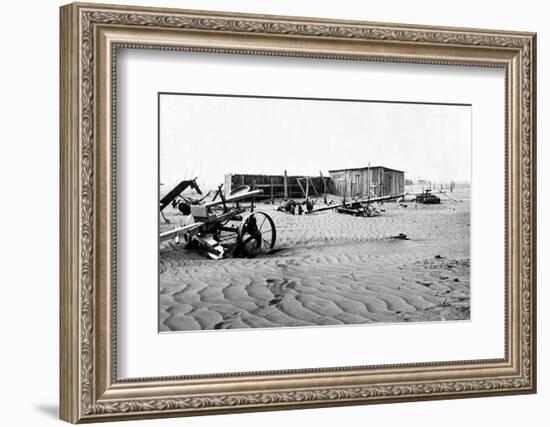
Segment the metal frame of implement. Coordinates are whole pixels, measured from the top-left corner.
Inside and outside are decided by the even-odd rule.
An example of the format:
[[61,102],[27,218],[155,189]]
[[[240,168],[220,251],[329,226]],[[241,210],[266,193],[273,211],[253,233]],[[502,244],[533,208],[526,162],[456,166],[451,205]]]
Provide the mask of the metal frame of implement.
[[[182,239],[190,249],[196,248],[205,250],[209,257],[213,259],[220,259],[232,256],[254,257],[259,254],[268,252],[274,247],[276,239],[276,230],[275,225],[271,217],[262,211],[254,211],[254,201],[252,200],[250,211],[247,215],[243,215],[247,209],[239,206],[239,202],[263,193],[263,190],[253,190],[245,189],[227,197],[223,195],[221,184],[216,195],[220,195],[220,199],[197,205],[191,205],[191,212],[185,225],[160,233],[159,241],[161,242],[173,239],[179,244]],[[227,206],[234,202],[235,206]],[[233,225],[236,221],[239,225]]]
[[344,202],[337,204],[330,205],[321,207],[304,213],[307,214],[311,214],[335,209],[339,210],[341,209],[345,209],[344,213],[352,213],[360,215],[367,214],[365,210],[367,205],[373,203],[387,201],[402,198],[407,194],[405,193],[397,195],[382,196],[373,198],[369,198],[358,200],[354,200],[350,202]]

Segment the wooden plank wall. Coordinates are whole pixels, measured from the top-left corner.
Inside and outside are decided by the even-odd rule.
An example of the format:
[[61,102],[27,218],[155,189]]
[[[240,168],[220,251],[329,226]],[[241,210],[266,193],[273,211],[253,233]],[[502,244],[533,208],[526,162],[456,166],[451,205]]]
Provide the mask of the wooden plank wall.
[[369,196],[368,187],[373,191],[369,195],[380,196],[400,194],[404,192],[404,173],[382,167],[374,167],[367,169],[353,169],[337,171],[330,173],[335,189],[335,194],[341,197],[358,197],[363,198]]
[[[259,199],[272,199],[272,193],[274,199],[284,199],[284,175],[241,174],[233,174],[226,174],[224,187],[227,195],[233,189],[239,186],[247,185],[255,189],[263,189],[264,195],[256,197]],[[305,177],[302,175],[287,175],[288,194],[288,198],[295,199],[303,199],[304,195],[297,179]],[[309,195],[313,197],[316,196],[316,191],[319,195],[324,193],[323,186],[323,182],[320,176],[309,177],[310,182]],[[334,186],[330,177],[324,177],[325,184],[329,193],[334,192]],[[305,180],[300,180],[305,190]]]

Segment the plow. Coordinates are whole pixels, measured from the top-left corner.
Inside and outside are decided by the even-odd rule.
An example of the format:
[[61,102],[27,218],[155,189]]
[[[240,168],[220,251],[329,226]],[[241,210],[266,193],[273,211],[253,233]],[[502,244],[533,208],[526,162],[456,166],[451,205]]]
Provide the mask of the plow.
[[189,215],[191,211],[190,206],[199,204],[209,196],[211,192],[209,192],[201,198],[195,198],[188,196],[184,196],[183,193],[187,188],[192,188],[198,195],[204,195],[196,182],[197,178],[190,180],[183,180],[178,184],[160,200],[160,212],[166,223],[171,223],[165,216],[163,212],[165,208],[171,204],[175,209],[179,210],[182,214]]
[[[437,195],[430,189],[427,189],[420,193],[408,193],[416,195],[414,200],[416,203],[432,205],[435,204],[441,204],[441,197]],[[456,199],[452,197],[444,191],[441,190],[436,193],[444,196],[448,199],[455,203],[458,203],[462,201]]]
[[380,215],[380,211],[373,206],[374,203],[381,203],[392,200],[401,199],[405,196],[405,193],[401,194],[375,197],[360,199],[356,199],[346,202],[345,200],[341,203],[324,206],[307,212],[305,214],[312,214],[331,210],[335,210],[340,213],[356,216],[369,217]]
[[[241,257],[252,258],[264,253],[268,253],[274,248],[276,240],[276,229],[273,220],[267,213],[254,210],[254,197],[263,193],[263,190],[251,190],[246,185],[235,189],[226,197],[222,191],[223,183],[218,189],[212,201],[188,204],[189,212],[185,224],[164,232],[160,233],[160,242],[173,241],[177,244],[183,243],[187,249],[196,249],[205,253],[211,258],[217,260],[230,257]],[[250,201],[249,210],[241,204],[246,200]]]

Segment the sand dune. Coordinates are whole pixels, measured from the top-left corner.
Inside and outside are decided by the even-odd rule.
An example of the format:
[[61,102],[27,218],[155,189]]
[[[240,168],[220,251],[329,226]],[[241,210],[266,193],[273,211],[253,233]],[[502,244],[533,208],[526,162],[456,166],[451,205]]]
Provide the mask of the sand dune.
[[[252,259],[227,259],[216,261],[172,243],[163,243],[160,253],[160,331],[172,331],[237,328],[254,328],[423,321],[468,319],[470,314],[469,219],[469,201],[465,193],[462,202],[445,201],[439,206],[409,205],[406,209],[394,203],[385,204],[386,212],[382,216],[370,218],[354,217],[333,212],[302,216],[294,216],[274,211],[273,205],[262,205],[257,208],[271,214],[277,226],[277,250],[272,254]],[[400,233],[407,234],[408,240],[393,238]],[[172,222],[182,221],[182,217],[171,214]]]

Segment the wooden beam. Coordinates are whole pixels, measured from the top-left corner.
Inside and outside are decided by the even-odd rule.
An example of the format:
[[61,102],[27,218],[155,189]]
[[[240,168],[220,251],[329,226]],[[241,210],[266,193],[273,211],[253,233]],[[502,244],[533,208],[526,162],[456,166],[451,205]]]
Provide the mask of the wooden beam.
[[300,181],[300,178],[296,178],[296,180],[304,196],[307,198],[307,196],[306,192],[303,187]]
[[288,198],[288,185],[287,172],[288,171],[284,170],[284,200],[286,201]]
[[[263,190],[255,190],[253,191],[249,191],[245,193],[239,193],[233,196],[227,197],[225,200],[226,203],[229,203],[245,199],[254,196],[263,194]],[[224,203],[220,200],[216,200],[205,204],[204,207],[208,208],[220,205]]]
[[402,194],[392,195],[386,196],[382,196],[370,199],[366,198],[361,200],[355,201],[348,203],[343,202],[343,203],[331,205],[312,210],[305,213],[308,214],[326,211],[342,207],[347,207],[355,205],[359,205],[370,204],[375,202],[386,201],[403,197],[407,194],[404,193]]

